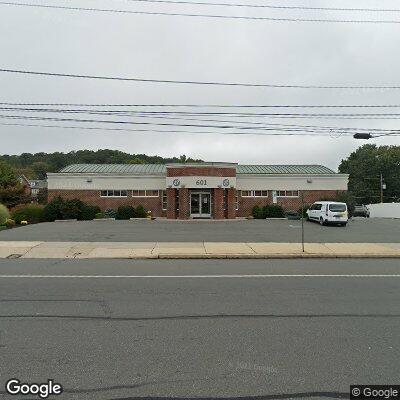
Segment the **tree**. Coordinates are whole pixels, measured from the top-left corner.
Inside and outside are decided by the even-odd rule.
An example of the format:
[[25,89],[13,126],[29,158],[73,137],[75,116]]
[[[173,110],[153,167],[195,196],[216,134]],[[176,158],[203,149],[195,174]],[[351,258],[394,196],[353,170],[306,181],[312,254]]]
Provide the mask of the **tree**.
[[136,156],[132,158],[129,162],[129,164],[144,164],[145,162],[144,160]]
[[34,162],[30,165],[33,170],[37,179],[46,179],[46,176],[47,172],[51,172],[52,170],[52,168],[48,163],[40,161],[36,161],[38,162]]
[[0,161],[0,203],[4,204],[8,207],[12,207],[22,202],[24,197],[24,188],[15,175],[11,166],[4,162]]
[[360,204],[376,203],[380,202],[380,198],[381,182],[380,178],[381,174],[386,185],[384,192],[384,202],[400,201],[400,146],[382,146],[378,147],[372,144],[368,144],[359,148],[346,159],[343,160],[339,166],[339,172],[349,174],[349,191],[354,197],[355,203]]
[[4,161],[13,167],[15,171],[23,173],[30,178],[42,177],[44,173],[57,171],[70,164],[84,163],[91,164],[162,164],[184,162],[202,162],[202,160],[189,158],[185,156],[164,158],[160,156],[151,156],[144,154],[134,154],[126,153],[118,150],[100,149],[95,151],[91,150],[80,150],[67,153],[58,152],[50,153],[39,152],[34,154],[28,153],[24,153],[20,155],[0,155],[0,161]]

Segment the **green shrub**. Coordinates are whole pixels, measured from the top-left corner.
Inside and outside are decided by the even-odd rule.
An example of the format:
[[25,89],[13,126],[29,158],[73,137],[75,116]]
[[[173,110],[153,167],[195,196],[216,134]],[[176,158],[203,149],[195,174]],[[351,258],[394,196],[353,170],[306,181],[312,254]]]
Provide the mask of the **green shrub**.
[[99,206],[95,205],[84,205],[82,215],[82,220],[91,220],[95,219],[97,214],[101,212],[101,210]]
[[28,205],[22,205],[18,206],[13,210],[12,215],[13,220],[19,225],[22,221],[26,221],[30,224],[38,223],[43,221],[44,210],[43,207],[35,204],[30,204]]
[[13,219],[7,219],[5,222],[5,226],[8,228],[12,228],[15,227],[16,223]]
[[283,208],[279,205],[275,204],[270,204],[263,207],[263,213],[265,216],[265,218],[283,218],[284,216],[284,212]]
[[124,220],[129,220],[129,219],[134,217],[135,215],[135,210],[133,206],[129,205],[123,205],[119,207],[118,206],[117,215],[117,219]]
[[62,219],[73,219],[82,220],[85,206],[85,203],[78,199],[70,199],[72,200],[67,200],[62,204],[61,209]]
[[252,216],[256,219],[264,219],[265,217],[263,211],[263,210],[260,206],[256,205],[255,205],[252,210]]
[[7,219],[8,219],[10,215],[8,210],[7,207],[1,204],[0,205],[0,225],[3,225]]
[[147,212],[143,205],[138,205],[136,208],[135,213],[135,217],[138,218],[146,218],[147,216]]
[[298,213],[300,217],[307,218],[307,213],[306,215],[307,210],[311,207],[310,206],[309,204],[304,204],[303,206],[299,208]]
[[286,210],[284,213],[284,215],[287,219],[292,220],[299,220],[301,218],[299,214],[296,211],[292,210]]
[[117,212],[113,209],[110,208],[106,210],[105,213],[104,212],[106,218],[116,218],[117,214]]
[[354,212],[355,204],[356,204],[355,199],[352,193],[348,192],[337,192],[336,196],[335,201],[340,202],[346,203],[347,205],[349,216],[352,216]]
[[51,222],[57,219],[63,219],[63,217],[61,209],[64,203],[64,201],[61,197],[57,197],[53,199],[44,207],[43,212],[43,217],[45,221],[47,221]]
[[105,218],[105,214],[103,212],[99,212],[95,214],[95,219],[100,219]]

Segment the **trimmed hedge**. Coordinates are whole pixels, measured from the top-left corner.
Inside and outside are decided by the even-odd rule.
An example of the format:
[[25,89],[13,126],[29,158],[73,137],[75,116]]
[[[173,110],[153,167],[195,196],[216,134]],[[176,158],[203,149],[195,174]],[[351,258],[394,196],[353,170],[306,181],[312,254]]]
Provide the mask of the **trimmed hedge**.
[[8,208],[4,205],[0,204],[0,225],[1,225],[5,224],[6,220],[10,217],[10,214]]
[[263,207],[263,211],[265,215],[265,218],[283,218],[284,216],[284,212],[283,208],[279,205],[275,204],[270,204]]
[[61,197],[57,197],[53,199],[44,207],[43,212],[43,218],[45,221],[52,222],[56,220],[57,219],[63,219],[63,214],[62,216],[61,208],[64,203],[64,201]]
[[110,209],[106,209],[104,213],[106,219],[107,218],[116,218],[117,216],[117,211],[113,209],[109,208]]
[[146,218],[147,216],[147,212],[143,205],[139,205],[136,207],[135,214],[135,218]]
[[102,210],[97,206],[87,204],[78,199],[64,200],[60,197],[55,198],[44,207],[43,212],[43,220],[51,222],[55,220],[69,219],[86,220],[91,220],[95,218],[96,214]]
[[134,218],[135,214],[135,210],[133,206],[129,205],[123,205],[119,207],[118,206],[117,215],[117,219],[122,220],[129,220],[130,218]]
[[12,214],[12,218],[17,224],[21,224],[21,221],[26,221],[30,224],[35,224],[43,221],[44,211],[43,207],[35,204],[30,204],[26,205],[22,205],[18,206],[13,210]]
[[265,219],[265,218],[262,207],[261,207],[257,205],[253,207],[252,212],[252,216],[256,219]]
[[85,203],[82,213],[82,220],[91,220],[95,219],[97,214],[102,212],[99,206],[95,205],[86,205]]
[[279,205],[275,204],[270,204],[263,207],[261,207],[257,205],[253,207],[252,214],[255,219],[277,218],[283,218],[284,216],[284,212],[283,208]]

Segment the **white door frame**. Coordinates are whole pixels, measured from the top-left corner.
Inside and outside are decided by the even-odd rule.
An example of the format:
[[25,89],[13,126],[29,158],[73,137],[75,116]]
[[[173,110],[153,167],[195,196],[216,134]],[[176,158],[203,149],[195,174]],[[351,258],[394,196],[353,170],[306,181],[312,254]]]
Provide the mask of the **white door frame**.
[[[190,194],[190,200],[189,198],[190,204],[190,217],[193,218],[211,218],[212,213],[211,200],[211,192],[203,191],[191,191]],[[192,195],[199,195],[199,213],[197,214],[193,214],[192,211]],[[209,213],[202,213],[202,195],[207,195],[209,199]]]

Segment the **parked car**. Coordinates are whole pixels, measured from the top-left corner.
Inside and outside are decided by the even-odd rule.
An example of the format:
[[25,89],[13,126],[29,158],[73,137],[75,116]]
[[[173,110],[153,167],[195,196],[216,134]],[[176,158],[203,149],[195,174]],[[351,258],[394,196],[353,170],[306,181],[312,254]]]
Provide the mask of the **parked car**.
[[319,202],[315,202],[307,211],[307,219],[310,220],[319,222],[321,225],[332,224],[338,224],[346,227],[348,220],[348,211],[346,203],[327,201],[321,201]]
[[354,207],[353,216],[358,216],[365,217],[369,218],[370,216],[370,212],[366,205],[358,205]]

